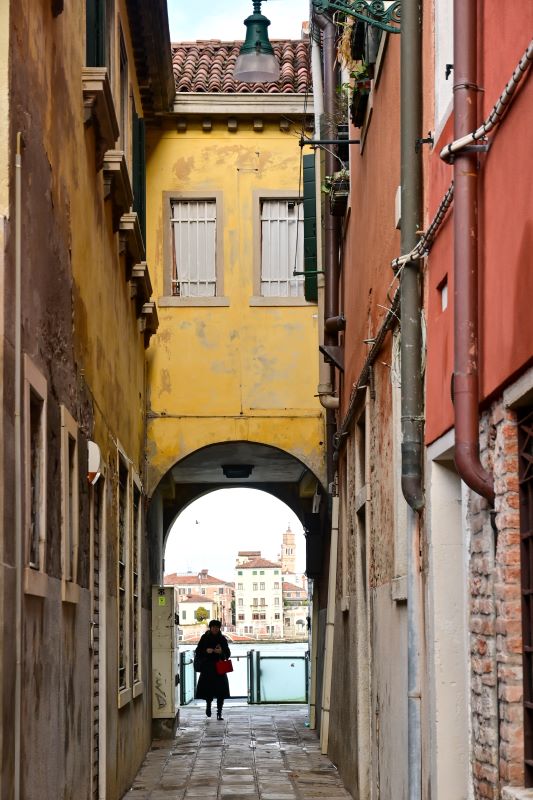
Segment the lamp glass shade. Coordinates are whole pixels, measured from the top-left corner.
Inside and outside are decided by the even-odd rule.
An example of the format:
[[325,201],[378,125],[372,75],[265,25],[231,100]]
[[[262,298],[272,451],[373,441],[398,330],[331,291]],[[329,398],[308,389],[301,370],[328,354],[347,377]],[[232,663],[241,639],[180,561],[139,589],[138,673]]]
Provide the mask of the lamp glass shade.
[[241,53],[236,60],[234,71],[234,78],[239,81],[251,83],[260,82],[274,82],[278,80],[280,72],[278,62],[274,54],[251,52],[253,53]]

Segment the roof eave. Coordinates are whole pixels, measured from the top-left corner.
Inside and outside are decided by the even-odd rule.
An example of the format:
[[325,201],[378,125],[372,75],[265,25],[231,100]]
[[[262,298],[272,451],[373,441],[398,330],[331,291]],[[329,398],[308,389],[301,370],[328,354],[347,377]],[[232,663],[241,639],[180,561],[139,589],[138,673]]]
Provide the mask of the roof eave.
[[162,112],[171,108],[175,93],[175,87],[173,71],[167,5],[166,0],[153,0],[149,3],[138,0],[126,0],[129,24],[134,51],[136,67],[144,113]]
[[258,114],[276,116],[283,114],[290,114],[302,116],[307,114],[312,115],[314,110],[312,95],[293,93],[268,94],[264,93],[207,93],[177,92],[171,113],[179,115],[187,114],[210,115],[225,115],[229,114],[242,115]]

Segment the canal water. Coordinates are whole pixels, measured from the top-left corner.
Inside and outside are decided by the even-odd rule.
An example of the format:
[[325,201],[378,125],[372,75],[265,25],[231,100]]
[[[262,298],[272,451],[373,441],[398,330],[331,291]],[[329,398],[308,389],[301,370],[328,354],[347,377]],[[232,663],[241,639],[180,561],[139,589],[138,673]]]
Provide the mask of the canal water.
[[[303,681],[304,677],[302,670],[301,661],[308,649],[308,642],[294,643],[275,643],[265,642],[243,643],[229,643],[234,671],[228,675],[231,698],[245,698],[248,694],[248,655],[249,651],[259,652],[262,659],[267,658],[261,663],[270,665],[268,675],[271,681],[280,683],[279,689],[283,689],[281,684],[286,683],[293,673],[298,673]],[[195,645],[188,645],[180,644],[179,648],[181,653],[188,653],[193,658]],[[291,656],[298,657],[298,661],[291,662]]]

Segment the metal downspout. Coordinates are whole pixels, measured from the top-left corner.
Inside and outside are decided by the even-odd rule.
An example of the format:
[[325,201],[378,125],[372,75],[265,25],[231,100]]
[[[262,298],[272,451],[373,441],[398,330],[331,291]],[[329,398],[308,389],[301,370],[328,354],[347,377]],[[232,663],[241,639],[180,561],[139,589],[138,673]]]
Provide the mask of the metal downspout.
[[[311,46],[311,56],[313,83],[314,124],[314,139],[321,139],[321,126],[324,109],[324,97],[322,73],[322,62],[320,44],[320,36],[315,29],[312,29]],[[333,394],[333,368],[325,362],[323,354],[319,351],[319,381],[317,392],[320,403],[326,409],[338,409],[340,399]],[[324,275],[319,273],[317,279],[319,344],[324,345],[325,311],[325,284]],[[315,160],[317,184],[317,219],[321,219],[320,168],[320,148],[315,149]],[[322,270],[323,261],[321,225],[317,229],[317,271]],[[312,18],[313,6],[311,1],[310,8],[310,18]]]
[[[339,219],[330,214],[330,201],[328,196],[325,202],[324,234],[325,264],[325,320],[338,315],[339,255]],[[335,118],[336,94],[336,41],[336,26],[328,17],[315,13],[314,18],[323,33],[324,112],[329,125],[332,125]],[[335,409],[328,406],[326,410],[327,462],[327,477],[329,485],[333,482],[334,472],[333,449],[333,439],[337,429]],[[337,170],[337,161],[333,147],[328,147],[325,154],[325,174],[330,175]],[[338,335],[324,329],[324,343],[330,345],[338,345]],[[330,385],[334,390],[334,366],[330,371],[331,376]]]
[[337,566],[339,519],[339,498],[337,494],[332,497],[332,518],[330,552],[326,622],[324,667],[321,706],[321,719],[320,736],[321,754],[327,754],[328,750],[333,662],[334,634],[335,630],[335,603],[337,583]]
[[[478,316],[478,213],[477,202],[478,180],[478,157],[476,152],[463,148],[454,157],[454,379],[453,388],[455,415],[455,464],[460,477],[473,490],[487,499],[494,507],[494,491],[493,478],[481,464],[479,448],[479,355]],[[478,96],[477,77],[477,12],[475,3],[454,0],[454,138],[458,139],[476,129]]]
[[[402,488],[405,499],[414,511],[424,508],[424,499],[422,481],[423,409],[421,309],[421,297],[419,261],[405,262],[401,276],[401,350]],[[421,154],[416,152],[416,141],[420,134],[422,123],[421,15],[420,0],[403,0],[402,10],[401,57],[401,252],[406,255],[417,245],[417,233],[421,228],[421,179]]]
[[[420,520],[418,512],[425,506],[422,477],[423,423],[422,335],[421,326],[421,284],[418,261],[407,261],[401,275],[401,365],[402,491],[409,506],[407,518],[408,553],[407,584],[408,605],[407,612],[408,796],[409,800],[421,800],[422,793],[421,680],[422,594],[420,567]],[[422,10],[420,0],[403,0],[402,8],[401,57],[401,252],[406,255],[415,247],[422,220],[422,175],[421,154],[417,152],[416,141],[422,132]]]
[[14,511],[15,533],[15,567],[16,571],[15,656],[16,660],[15,683],[14,716],[14,800],[21,798],[21,745],[22,681],[22,580],[23,558],[22,515],[22,487],[21,394],[22,360],[21,289],[21,223],[22,211],[21,206],[22,134],[18,131],[16,142],[15,173],[15,375],[14,452],[15,474],[14,478],[15,506]]

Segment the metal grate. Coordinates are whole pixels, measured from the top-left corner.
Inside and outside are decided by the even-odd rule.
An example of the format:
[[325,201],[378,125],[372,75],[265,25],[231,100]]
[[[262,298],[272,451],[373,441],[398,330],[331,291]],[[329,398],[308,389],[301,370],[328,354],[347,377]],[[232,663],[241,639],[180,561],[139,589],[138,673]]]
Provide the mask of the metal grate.
[[216,200],[210,200],[174,200],[171,205],[172,250],[173,256],[172,295],[184,297],[211,297],[216,295]]
[[261,200],[261,296],[270,297],[304,297],[304,275],[294,275],[294,272],[303,272],[304,232],[304,212],[303,202],[294,200]]
[[533,787],[533,409],[529,408],[521,412],[518,421],[520,508],[522,612],[523,652],[524,735],[525,787]]

